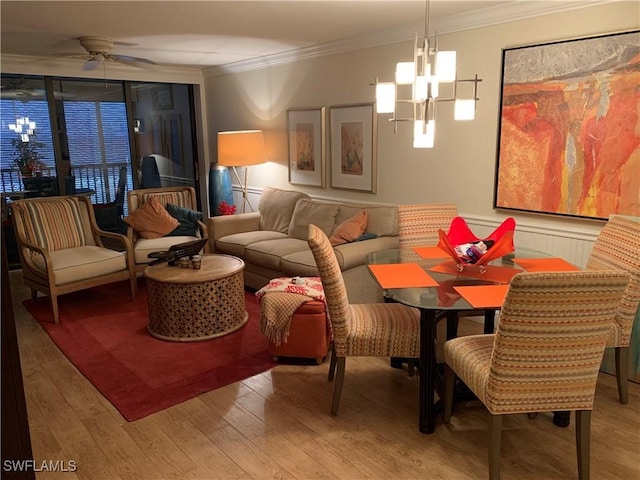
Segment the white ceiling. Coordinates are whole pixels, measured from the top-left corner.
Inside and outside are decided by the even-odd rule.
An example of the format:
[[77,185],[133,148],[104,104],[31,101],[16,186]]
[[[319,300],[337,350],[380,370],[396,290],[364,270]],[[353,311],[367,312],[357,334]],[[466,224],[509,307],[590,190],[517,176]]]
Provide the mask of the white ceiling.
[[[393,34],[412,32],[424,33],[426,0],[361,0],[245,1],[19,1],[1,0],[1,54],[53,58],[86,53],[76,39],[81,36],[94,35],[110,37],[117,43],[111,53],[149,59],[161,65],[166,65],[202,68],[247,62],[270,56],[376,37],[389,39]],[[515,0],[499,1],[477,0],[430,0],[430,32],[470,28],[479,24],[495,23],[564,9],[577,8],[612,0],[563,0],[543,1]]]

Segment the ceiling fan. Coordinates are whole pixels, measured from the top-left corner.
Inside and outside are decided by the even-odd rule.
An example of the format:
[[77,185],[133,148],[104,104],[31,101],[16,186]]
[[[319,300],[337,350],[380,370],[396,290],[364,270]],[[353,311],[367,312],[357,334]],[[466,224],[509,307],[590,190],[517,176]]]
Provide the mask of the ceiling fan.
[[82,68],[85,71],[94,69],[109,62],[119,63],[139,68],[146,68],[151,65],[156,65],[154,61],[144,58],[115,54],[110,53],[114,46],[114,42],[111,38],[99,36],[82,36],[78,38],[80,44],[87,52],[87,54],[79,55],[69,55],[70,58],[77,58],[87,60]]

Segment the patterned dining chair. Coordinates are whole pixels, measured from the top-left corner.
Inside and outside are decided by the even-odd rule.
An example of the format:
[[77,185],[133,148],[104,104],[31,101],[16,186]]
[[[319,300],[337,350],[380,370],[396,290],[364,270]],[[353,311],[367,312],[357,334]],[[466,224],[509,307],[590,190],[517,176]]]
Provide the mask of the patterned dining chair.
[[344,381],[346,357],[353,356],[377,356],[382,357],[397,356],[409,358],[418,358],[420,354],[419,335],[419,322],[420,315],[417,309],[396,303],[349,304],[343,277],[332,246],[329,240],[322,230],[314,225],[309,225],[308,241],[318,268],[326,299],[328,312],[333,334],[333,342],[329,373],[329,380],[335,379],[331,411],[331,415],[337,414]]
[[454,204],[408,204],[398,206],[398,227],[399,245],[401,249],[419,246],[435,246],[439,240],[439,229],[447,231],[452,221],[458,214],[457,206]]
[[589,479],[589,458],[590,418],[593,407],[598,373],[611,327],[630,279],[627,273],[615,270],[596,271],[520,273],[513,277],[503,305],[495,334],[464,336],[447,341],[444,346],[445,371],[444,422],[449,423],[451,418],[455,376],[459,377],[488,409],[491,415],[489,430],[489,478],[494,480],[500,477],[500,455],[502,419],[505,414],[544,412],[567,410],[576,412],[576,442],[579,479]]
[[605,225],[599,234],[587,263],[586,269],[616,269],[625,271],[631,275],[631,281],[622,302],[614,323],[606,347],[615,349],[615,364],[619,398],[620,402],[624,404],[628,403],[628,391],[629,363],[628,354],[633,325],[640,305],[640,221],[625,217],[616,216],[611,218]]

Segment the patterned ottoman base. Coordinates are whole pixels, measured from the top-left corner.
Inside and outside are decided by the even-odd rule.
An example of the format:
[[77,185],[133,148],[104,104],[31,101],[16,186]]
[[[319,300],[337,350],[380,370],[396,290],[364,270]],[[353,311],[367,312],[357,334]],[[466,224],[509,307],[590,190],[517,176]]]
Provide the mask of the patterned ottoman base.
[[185,342],[207,340],[228,334],[244,326],[248,320],[248,314],[245,308],[243,274],[244,262],[238,258],[226,255],[204,254],[200,270],[185,269],[164,264],[147,267],[145,274],[147,284],[149,317],[148,331],[152,336],[164,340]]

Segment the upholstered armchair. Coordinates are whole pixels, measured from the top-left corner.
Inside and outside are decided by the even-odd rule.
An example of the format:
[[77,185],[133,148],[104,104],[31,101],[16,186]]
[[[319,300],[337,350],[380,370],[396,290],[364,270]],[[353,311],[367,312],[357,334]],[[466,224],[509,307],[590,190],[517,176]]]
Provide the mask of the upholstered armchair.
[[308,242],[318,268],[324,291],[333,335],[333,342],[329,373],[329,380],[335,379],[331,411],[331,415],[337,414],[344,381],[346,357],[353,356],[368,356],[418,358],[420,354],[419,335],[419,313],[417,309],[396,303],[349,304],[344,281],[332,246],[326,234],[315,225],[309,225]]
[[[132,246],[127,236],[100,230],[97,226],[90,200],[81,196],[57,196],[18,200],[12,203],[14,225],[25,285],[31,289],[33,299],[37,299],[37,291],[50,296],[55,324],[59,322],[58,296],[68,293],[122,280],[129,280],[132,300],[136,294],[136,281]],[[113,245],[120,245],[118,250],[106,248],[103,242],[108,239]]]
[[[128,215],[124,220],[128,224],[127,235],[133,246],[136,268],[136,272],[142,272],[153,259],[148,257],[149,253],[167,250],[173,245],[190,241],[200,238],[208,238],[207,228],[202,219],[202,214],[197,211],[197,202],[195,189],[191,187],[162,187],[164,188],[135,189],[128,192]],[[209,251],[207,245],[204,251]]]
[[598,373],[611,327],[630,279],[627,273],[619,271],[597,271],[521,273],[513,277],[503,305],[495,334],[464,336],[447,341],[444,345],[445,372],[444,422],[449,423],[451,418],[455,375],[459,377],[488,409],[491,415],[489,431],[489,478],[494,480],[500,477],[500,451],[502,418],[506,414],[576,410],[576,439],[579,479],[584,480],[589,478],[590,413],[593,408]]
[[620,402],[624,404],[628,403],[628,391],[629,363],[628,354],[632,330],[640,302],[640,221],[625,217],[616,216],[611,218],[605,225],[599,234],[587,263],[586,269],[613,269],[622,270],[630,274],[631,280],[613,324],[606,347],[615,349],[615,364],[619,398]]

